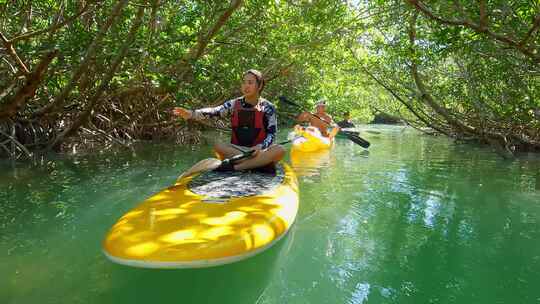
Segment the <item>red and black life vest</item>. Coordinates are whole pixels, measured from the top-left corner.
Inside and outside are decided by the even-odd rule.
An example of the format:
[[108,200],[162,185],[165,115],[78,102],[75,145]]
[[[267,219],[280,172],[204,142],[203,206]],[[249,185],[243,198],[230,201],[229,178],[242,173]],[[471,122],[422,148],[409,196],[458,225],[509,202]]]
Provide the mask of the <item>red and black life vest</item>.
[[231,118],[232,135],[231,142],[233,144],[242,146],[251,147],[262,143],[266,137],[266,131],[264,125],[264,112],[257,105],[252,108],[246,108],[242,106],[243,98],[235,100],[233,111]]

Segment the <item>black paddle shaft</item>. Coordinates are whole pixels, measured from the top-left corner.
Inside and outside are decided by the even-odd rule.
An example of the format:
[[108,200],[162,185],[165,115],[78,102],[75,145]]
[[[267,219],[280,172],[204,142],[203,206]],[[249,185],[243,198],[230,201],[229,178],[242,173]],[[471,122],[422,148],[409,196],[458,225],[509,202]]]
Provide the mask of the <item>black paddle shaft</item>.
[[[249,151],[245,151],[240,154],[234,156],[227,159],[222,160],[222,162],[230,162],[233,164],[235,164],[240,160],[251,157],[255,152],[255,150],[247,150]],[[301,137],[303,136],[298,136],[294,138],[284,141],[278,143],[278,145],[284,145],[291,142],[296,139]]]

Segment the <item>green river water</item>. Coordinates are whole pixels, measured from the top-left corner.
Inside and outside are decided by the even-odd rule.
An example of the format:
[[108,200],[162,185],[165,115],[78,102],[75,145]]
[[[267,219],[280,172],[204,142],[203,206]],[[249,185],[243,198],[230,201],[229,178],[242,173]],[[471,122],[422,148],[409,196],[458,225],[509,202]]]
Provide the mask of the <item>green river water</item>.
[[374,125],[359,128],[378,132],[361,134],[373,144],[368,152],[344,139],[339,139],[331,154],[319,155],[302,163],[294,162],[300,183],[300,209],[295,223],[285,238],[268,250],[252,258],[233,264],[213,268],[185,270],[156,270],[132,268],[113,264],[101,254],[101,242],[106,232],[117,219],[139,202],[172,183],[181,172],[200,159],[210,156],[210,145],[190,146],[155,144],[137,147],[134,151],[105,152],[88,155],[51,156],[35,164],[0,162],[0,303],[265,303],[540,303],[540,156],[527,155],[511,160],[501,158],[489,148],[456,143],[443,137],[424,136],[408,128]]

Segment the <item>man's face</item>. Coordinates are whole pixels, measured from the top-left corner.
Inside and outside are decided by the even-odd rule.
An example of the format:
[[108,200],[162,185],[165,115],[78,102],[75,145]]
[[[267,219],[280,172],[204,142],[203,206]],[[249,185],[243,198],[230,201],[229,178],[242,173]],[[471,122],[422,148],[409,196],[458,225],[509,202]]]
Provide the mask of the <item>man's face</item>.
[[325,113],[326,106],[324,104],[320,104],[316,106],[316,112],[319,113]]

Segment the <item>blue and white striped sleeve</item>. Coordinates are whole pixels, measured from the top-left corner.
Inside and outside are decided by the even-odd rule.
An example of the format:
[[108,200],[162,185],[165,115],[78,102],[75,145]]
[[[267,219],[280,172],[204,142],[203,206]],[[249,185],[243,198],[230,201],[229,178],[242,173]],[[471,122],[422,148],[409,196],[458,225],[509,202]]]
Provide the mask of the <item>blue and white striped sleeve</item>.
[[217,117],[224,117],[232,113],[232,111],[234,104],[235,100],[230,100],[228,101],[227,101],[223,104],[219,106],[211,108],[206,108],[200,109],[193,111],[193,119],[199,120],[208,118]]
[[264,121],[266,136],[262,144],[262,149],[265,149],[272,145],[275,139],[277,131],[277,119],[275,106],[271,103],[267,103],[264,112]]

